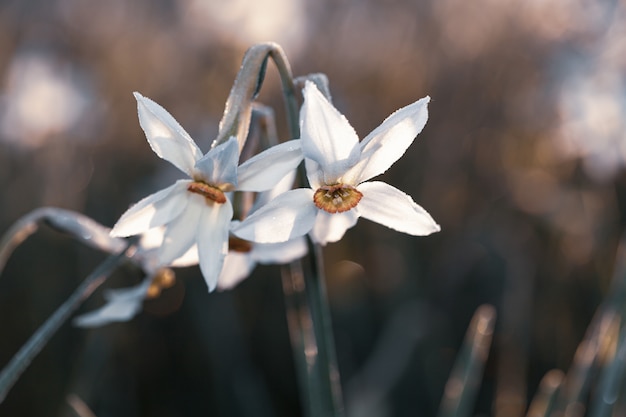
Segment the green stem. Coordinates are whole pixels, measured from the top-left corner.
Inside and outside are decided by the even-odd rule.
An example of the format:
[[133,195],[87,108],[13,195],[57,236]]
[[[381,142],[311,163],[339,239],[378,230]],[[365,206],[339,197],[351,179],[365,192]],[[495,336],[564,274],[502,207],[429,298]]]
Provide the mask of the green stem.
[[[319,245],[309,245],[310,273],[303,271],[302,260],[293,262],[289,268],[283,267],[283,285],[290,333],[296,366],[305,405],[305,413],[310,417],[339,417],[344,415],[341,385],[336,356],[329,305],[326,291],[322,252]],[[286,105],[289,130],[292,138],[300,138],[298,103],[295,92],[295,87],[288,62],[282,50],[276,44],[271,44],[271,55],[278,68],[281,77]],[[306,174],[301,167],[300,176],[302,182],[306,178]]]
[[88,246],[110,253],[118,253],[124,249],[126,244],[123,239],[111,237],[109,233],[110,229],[98,223],[92,219],[77,212],[53,207],[42,207],[29,212],[14,223],[0,239],[0,274],[14,250],[30,236],[36,232],[41,224],[46,224],[59,232],[66,233]]
[[465,417],[471,415],[480,385],[484,367],[490,348],[496,316],[495,309],[488,305],[482,305],[476,312],[468,329],[464,343],[458,355],[450,377],[447,383],[439,412],[439,417]]
[[593,417],[610,417],[616,411],[615,407],[623,382],[626,365],[626,333],[622,327],[619,337],[617,333],[614,337],[619,338],[616,344],[615,351],[613,354],[612,360],[608,360],[601,372],[597,386],[597,390],[594,394],[591,404],[589,415]]
[[98,287],[102,285],[113,271],[126,256],[127,250],[115,255],[111,255],[90,274],[71,295],[44,323],[19,350],[0,373],[0,402],[2,402],[9,391],[35,357],[70,316]]
[[[318,245],[310,249],[311,273],[303,272],[301,261],[292,262],[290,270],[283,269],[283,286],[285,294],[288,320],[295,360],[305,404],[306,413],[311,417],[343,416],[340,381],[335,350],[328,300],[326,293],[322,254]],[[239,73],[229,96],[216,143],[221,143],[236,134],[242,149],[248,134],[252,110],[252,102],[260,90],[265,73],[268,58],[272,57],[280,75],[285,102],[289,130],[291,138],[299,138],[299,108],[291,69],[282,48],[273,42],[253,46],[246,53]],[[299,174],[303,180],[306,176],[302,170]]]
[[562,384],[554,409],[555,413],[563,413],[567,408],[572,409],[583,404],[591,386],[592,380],[597,374],[600,367],[599,355],[606,341],[610,339],[611,332],[623,320],[626,300],[626,237],[622,237],[617,253],[614,272],[610,289],[604,301],[598,308],[588,327],[584,338],[578,347],[572,364]]
[[310,249],[312,266],[310,274],[304,274],[305,287],[313,321],[313,329],[317,343],[317,364],[321,382],[325,409],[322,416],[344,416],[344,411],[339,370],[336,355],[330,310],[326,287],[322,251],[320,245],[313,245]]
[[[281,79],[283,92],[286,102],[287,114],[290,125],[290,131],[292,135],[298,128],[297,122],[298,107],[291,69],[282,48],[277,43],[263,43],[250,47],[244,57],[240,70],[232,88],[226,103],[224,114],[220,122],[218,135],[213,146],[224,142],[232,136],[236,136],[239,142],[240,150],[243,148],[248,134],[252,110],[252,103],[260,91],[264,78],[268,59],[272,58],[278,70]],[[293,120],[297,121],[295,126],[291,124]],[[298,138],[299,134],[291,137]]]
[[323,402],[321,392],[320,374],[317,365],[317,344],[313,330],[313,320],[311,316],[311,311],[308,307],[306,297],[304,276],[302,262],[298,260],[293,262],[288,266],[284,266],[281,271],[283,287],[285,298],[286,315],[294,359],[297,377],[299,382],[299,389],[303,405],[304,415],[308,417],[323,416]]
[[549,417],[552,411],[556,396],[564,378],[564,373],[559,370],[551,370],[543,377],[537,391],[529,407],[526,417]]

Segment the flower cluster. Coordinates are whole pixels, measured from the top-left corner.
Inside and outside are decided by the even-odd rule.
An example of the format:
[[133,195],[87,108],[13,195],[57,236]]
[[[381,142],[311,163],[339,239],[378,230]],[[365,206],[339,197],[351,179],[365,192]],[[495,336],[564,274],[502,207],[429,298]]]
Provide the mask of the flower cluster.
[[[348,121],[323,95],[312,82],[307,82],[303,91],[304,101],[300,114],[301,137],[269,148],[239,165],[239,145],[235,137],[214,146],[204,155],[190,136],[166,110],[151,100],[135,92],[140,124],[153,151],[189,176],[141,200],[122,215],[111,231],[111,236],[124,237],[141,234],[142,264],[150,276],[138,286],[108,293],[108,304],[100,309],[78,318],[76,322],[82,325],[93,325],[130,318],[138,311],[154,280],[153,276],[163,267],[199,264],[209,290],[231,288],[247,276],[256,263],[285,263],[303,256],[306,252],[305,234],[320,245],[337,241],[362,217],[411,235],[428,235],[441,229],[426,211],[403,192],[383,182],[369,180],[383,173],[402,156],[427,122],[429,97],[424,98],[397,111],[361,141]],[[255,208],[244,220],[233,220],[232,193],[236,191],[261,192]],[[309,187],[292,189],[294,170],[304,160]]]

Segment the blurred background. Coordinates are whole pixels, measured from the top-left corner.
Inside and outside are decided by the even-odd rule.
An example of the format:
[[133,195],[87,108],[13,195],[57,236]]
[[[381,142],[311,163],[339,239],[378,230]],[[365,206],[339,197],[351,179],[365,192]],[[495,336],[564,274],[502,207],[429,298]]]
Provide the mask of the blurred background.
[[[133,91],[139,91],[168,109],[206,152],[216,134],[226,99],[246,49],[256,42],[272,40],[283,46],[296,76],[319,71],[328,75],[335,104],[363,137],[395,110],[428,94],[432,97],[429,122],[412,147],[381,179],[407,192],[441,224],[442,232],[425,238],[409,237],[363,219],[338,243],[325,247],[327,279],[342,382],[349,416],[436,416],[447,379],[474,310],[488,302],[499,312],[494,342],[473,415],[522,416],[543,375],[552,368],[567,370],[593,314],[607,292],[625,216],[626,192],[626,3],[622,0],[473,0],[287,0],[177,1],[1,0],[0,15],[0,232],[37,206],[55,206],[79,211],[110,227],[130,204],[180,178],[178,171],[151,151],[138,124]],[[176,285],[145,305],[144,311],[132,321],[86,331],[65,324],[0,405],[1,416],[75,416],[68,402],[80,398],[98,416],[300,416],[301,412],[286,322],[279,267],[261,267],[233,291],[209,294],[197,268],[178,269]],[[105,256],[45,228],[17,250],[0,279],[0,364],[5,364],[32,333]],[[288,139],[278,78],[271,63],[259,100],[275,108],[282,139]],[[128,266],[116,273],[106,287],[126,287],[141,281],[140,272]],[[96,308],[104,303],[99,290],[80,311]]]

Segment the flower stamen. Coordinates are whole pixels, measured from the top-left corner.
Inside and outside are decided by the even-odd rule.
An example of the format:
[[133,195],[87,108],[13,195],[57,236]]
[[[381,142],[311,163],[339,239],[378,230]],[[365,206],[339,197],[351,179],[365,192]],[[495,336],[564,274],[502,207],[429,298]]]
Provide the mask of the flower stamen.
[[190,183],[188,187],[188,191],[201,195],[207,199],[216,203],[221,204],[226,203],[226,198],[223,192],[219,188],[215,187],[203,182],[199,181],[195,181]]
[[229,251],[233,251],[241,253],[249,253],[252,249],[252,243],[248,241],[234,236],[230,236],[228,241],[229,247]]
[[162,268],[155,274],[147,290],[147,294],[146,295],[148,299],[156,298],[161,294],[162,290],[172,287],[175,283],[176,278],[173,270],[169,268]]
[[362,197],[362,193],[352,186],[346,184],[322,185],[314,194],[313,200],[317,207],[330,213],[341,213],[349,210],[355,207]]

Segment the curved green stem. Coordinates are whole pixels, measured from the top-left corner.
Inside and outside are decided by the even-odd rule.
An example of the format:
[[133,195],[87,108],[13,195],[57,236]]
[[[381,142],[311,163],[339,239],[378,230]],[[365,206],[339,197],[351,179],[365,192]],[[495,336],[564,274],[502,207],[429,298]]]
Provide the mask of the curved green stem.
[[[245,55],[239,72],[226,103],[225,110],[219,126],[219,132],[213,146],[224,142],[232,136],[236,136],[241,150],[248,134],[252,110],[252,103],[260,91],[264,78],[268,59],[272,58],[278,70],[281,80],[283,92],[286,102],[287,111],[290,128],[293,138],[300,137],[292,134],[298,130],[297,121],[298,107],[291,69],[282,48],[278,44],[269,42],[256,45],[249,48]],[[295,119],[295,126],[291,125]]]
[[38,230],[40,224],[46,224],[58,231],[69,234],[88,246],[110,253],[118,253],[124,249],[127,243],[122,239],[109,236],[110,229],[98,223],[92,219],[79,213],[64,209],[49,207],[42,207],[32,211],[17,220],[0,239],[0,274],[14,250],[30,236]]
[[44,323],[19,350],[0,373],[0,402],[2,402],[9,391],[35,357],[70,316],[96,289],[102,285],[131,249],[127,249],[116,255],[111,255],[90,274],[71,295]]

